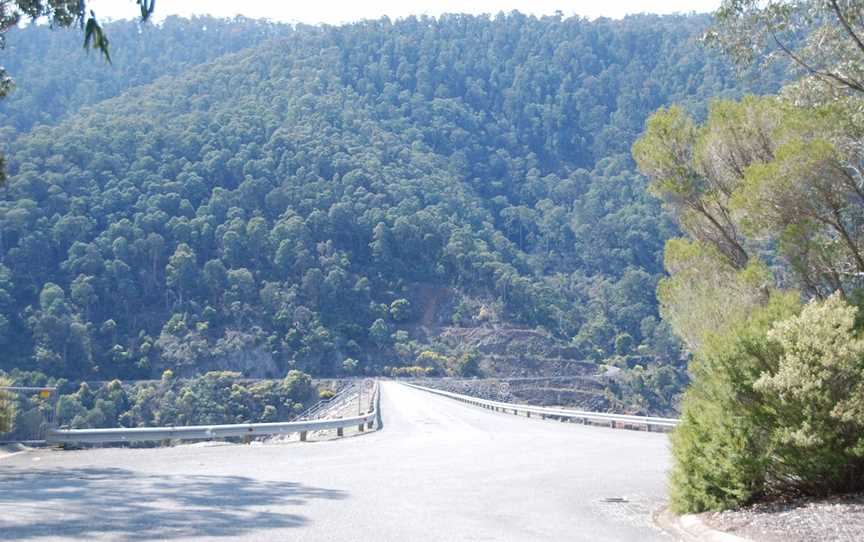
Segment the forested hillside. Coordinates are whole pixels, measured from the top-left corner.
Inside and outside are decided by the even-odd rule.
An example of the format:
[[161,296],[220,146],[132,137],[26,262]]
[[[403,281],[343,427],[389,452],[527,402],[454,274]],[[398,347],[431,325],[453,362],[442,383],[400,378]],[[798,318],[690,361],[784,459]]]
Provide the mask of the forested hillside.
[[279,34],[286,26],[269,22],[239,18],[229,20],[206,17],[187,19],[171,16],[156,27],[132,21],[119,21],[106,26],[112,44],[111,63],[107,64],[97,52],[89,52],[81,47],[81,35],[75,31],[53,30],[45,25],[33,25],[11,32],[7,37],[3,55],[3,66],[15,80],[16,89],[0,103],[0,124],[4,143],[38,124],[55,124],[71,113],[78,113],[80,108],[116,96],[130,87],[148,84],[163,76],[180,74],[192,67],[215,59],[226,54],[256,45]]
[[[19,79],[19,93],[2,106],[2,114],[17,130],[66,119],[8,140],[9,182],[0,194],[0,369],[18,368],[73,378],[152,378],[169,368],[181,375],[226,368],[252,376],[281,376],[292,367],[320,375],[379,373],[386,367],[421,365],[436,373],[476,371],[475,353],[444,351],[434,337],[445,326],[536,327],[583,359],[632,358],[649,368],[682,366],[677,343],[658,317],[654,291],[662,270],[662,243],[677,232],[636,172],[628,151],[652,110],[677,102],[700,117],[710,97],[775,90],[770,76],[753,89],[697,44],[708,17],[630,17],[620,21],[525,17],[516,13],[492,18],[463,16],[367,22],[340,27],[274,27],[247,22],[174,22],[145,32],[149,45],[133,50],[122,70],[46,53],[60,37],[32,28],[9,70]],[[277,38],[210,62],[187,68],[275,32]],[[85,65],[89,85],[78,81],[78,65]],[[134,27],[108,25],[112,37]]]

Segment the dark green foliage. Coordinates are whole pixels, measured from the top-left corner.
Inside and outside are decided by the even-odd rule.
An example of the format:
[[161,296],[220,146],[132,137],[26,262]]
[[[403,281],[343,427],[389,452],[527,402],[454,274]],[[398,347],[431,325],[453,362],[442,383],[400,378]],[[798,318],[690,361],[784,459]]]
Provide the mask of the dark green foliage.
[[454,370],[458,376],[477,376],[479,373],[479,368],[480,354],[476,351],[467,351],[456,359]]
[[230,20],[202,17],[187,19],[171,16],[157,26],[130,21],[111,22],[103,26],[111,39],[111,65],[81,49],[82,36],[79,32],[36,25],[12,29],[7,33],[3,68],[15,77],[15,88],[0,104],[0,122],[4,128],[0,137],[5,141],[40,124],[54,124],[84,107],[118,95],[130,88],[150,83],[163,76],[177,74],[226,54],[253,46],[276,35],[283,26],[274,23],[237,18]]
[[[197,67],[189,67],[272,33],[275,28],[246,21],[174,20],[145,31],[143,42],[157,43],[153,63],[125,64],[120,55],[132,45],[115,48],[113,73],[99,86],[78,84],[94,67],[45,55],[62,36],[32,29],[33,40],[18,40],[21,90],[3,106],[7,120],[21,130],[63,119],[57,127],[38,127],[10,142],[8,187],[0,195],[0,294],[0,335],[17,337],[0,355],[0,367],[38,368],[71,378],[147,378],[171,368],[183,376],[228,367],[249,376],[275,376],[295,367],[316,374],[383,371],[384,365],[409,364],[423,348],[408,345],[414,326],[438,324],[420,292],[425,285],[450,291],[457,307],[467,297],[498,307],[505,323],[543,328],[595,360],[620,351],[638,349],[651,366],[681,363],[676,344],[647,323],[658,318],[654,289],[661,274],[661,245],[676,230],[645,191],[645,180],[635,172],[627,151],[651,109],[675,101],[698,106],[708,95],[737,95],[740,85],[723,63],[709,57],[694,43],[708,20],[701,17],[631,17],[621,21],[523,17],[516,13],[491,18],[459,16],[368,22],[342,27],[278,28],[278,39]],[[107,27],[115,45],[134,26]],[[158,74],[182,73],[147,86]],[[458,316],[457,324],[471,326],[473,318]],[[82,104],[98,104],[69,117]]]

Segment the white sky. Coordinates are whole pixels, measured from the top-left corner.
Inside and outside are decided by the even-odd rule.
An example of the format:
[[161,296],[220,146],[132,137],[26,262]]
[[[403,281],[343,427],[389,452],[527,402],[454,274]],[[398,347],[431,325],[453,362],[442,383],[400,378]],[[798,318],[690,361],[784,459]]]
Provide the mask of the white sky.
[[[364,19],[376,19],[384,15],[394,19],[411,15],[438,15],[444,13],[492,14],[517,10],[527,14],[541,15],[552,14],[559,10],[566,16],[576,14],[593,19],[600,16],[619,18],[631,13],[670,13],[709,12],[717,8],[721,0],[467,0],[341,0],[156,0],[156,21],[173,14],[185,16],[207,14],[219,17],[232,17],[239,14],[251,18],[268,18],[276,21],[313,24],[320,23],[336,24]],[[101,20],[135,18],[137,7],[133,0],[90,0],[88,4]]]

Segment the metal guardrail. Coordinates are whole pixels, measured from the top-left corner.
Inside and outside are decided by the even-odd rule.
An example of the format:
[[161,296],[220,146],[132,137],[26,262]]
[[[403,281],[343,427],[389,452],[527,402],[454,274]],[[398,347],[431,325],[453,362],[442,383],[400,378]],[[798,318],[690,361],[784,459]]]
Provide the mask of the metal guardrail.
[[352,382],[340,390],[334,395],[326,399],[322,399],[294,418],[293,421],[301,421],[317,419],[320,413],[330,409],[344,401],[347,397],[352,396],[356,384]]
[[574,419],[582,423],[595,422],[609,423],[613,427],[620,423],[622,426],[631,425],[645,426],[648,431],[662,428],[666,430],[673,428],[679,423],[679,419],[658,417],[652,417],[583,411],[550,407],[543,407],[487,400],[474,397],[421,386],[414,384],[403,382],[404,385],[427,392],[457,400],[469,404],[492,410],[505,412],[511,411],[515,414],[522,412],[530,418],[532,414],[544,418]]
[[[192,426],[92,429],[61,429],[49,430],[46,439],[48,444],[93,444],[173,440],[203,440],[233,437],[253,438],[258,436],[299,433],[301,440],[306,440],[306,432],[322,430],[336,429],[338,435],[342,437],[342,429],[349,427],[357,427],[361,432],[372,428],[378,415],[376,402],[372,402],[367,414],[337,419],[289,422],[208,425]],[[376,398],[379,392],[377,382],[372,396]]]

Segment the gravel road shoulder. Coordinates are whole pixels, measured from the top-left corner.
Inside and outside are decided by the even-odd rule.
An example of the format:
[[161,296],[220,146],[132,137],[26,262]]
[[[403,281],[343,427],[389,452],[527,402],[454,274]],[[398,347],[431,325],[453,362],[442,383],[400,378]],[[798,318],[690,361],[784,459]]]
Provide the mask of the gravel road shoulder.
[[864,494],[852,494],[820,499],[796,499],[756,504],[742,509],[722,512],[700,514],[699,518],[707,525],[715,529],[760,542],[856,542],[864,540]]
[[0,460],[28,451],[31,448],[18,444],[5,444],[0,446]]

